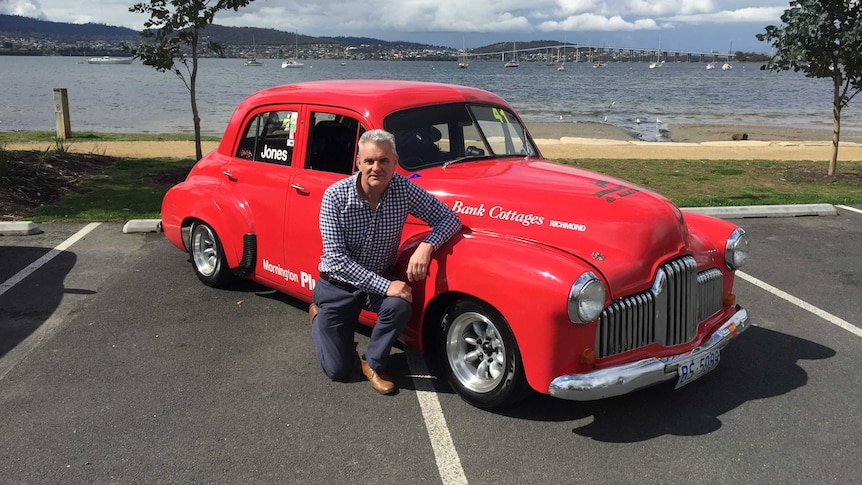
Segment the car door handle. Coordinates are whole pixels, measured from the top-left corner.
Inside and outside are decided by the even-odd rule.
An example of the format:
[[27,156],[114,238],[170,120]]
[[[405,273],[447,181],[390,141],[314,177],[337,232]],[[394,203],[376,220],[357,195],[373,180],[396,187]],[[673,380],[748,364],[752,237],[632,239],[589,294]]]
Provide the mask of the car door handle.
[[300,185],[296,183],[293,183],[289,186],[299,192],[306,193],[307,193],[307,190],[303,187]]
[[226,177],[232,181],[236,181],[236,179],[230,171],[225,170],[225,171],[222,172]]

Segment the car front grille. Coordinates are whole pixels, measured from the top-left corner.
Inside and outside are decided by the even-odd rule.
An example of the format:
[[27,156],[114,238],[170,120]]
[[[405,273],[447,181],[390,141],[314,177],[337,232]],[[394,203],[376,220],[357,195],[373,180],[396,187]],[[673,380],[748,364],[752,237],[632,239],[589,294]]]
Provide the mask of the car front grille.
[[599,358],[610,356],[654,343],[670,346],[689,342],[696,336],[698,324],[721,309],[723,304],[723,276],[720,270],[714,268],[698,273],[694,257],[687,256],[664,264],[657,272],[652,288],[644,292],[619,299],[606,308],[599,317],[596,339],[596,353]]

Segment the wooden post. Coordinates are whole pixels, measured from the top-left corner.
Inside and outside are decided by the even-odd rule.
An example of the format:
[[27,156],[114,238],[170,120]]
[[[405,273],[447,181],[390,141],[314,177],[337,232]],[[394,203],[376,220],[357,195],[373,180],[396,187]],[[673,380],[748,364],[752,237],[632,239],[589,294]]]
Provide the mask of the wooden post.
[[64,140],[71,136],[71,132],[69,110],[68,97],[66,88],[53,88],[53,96],[55,108],[55,113],[56,133],[58,138]]

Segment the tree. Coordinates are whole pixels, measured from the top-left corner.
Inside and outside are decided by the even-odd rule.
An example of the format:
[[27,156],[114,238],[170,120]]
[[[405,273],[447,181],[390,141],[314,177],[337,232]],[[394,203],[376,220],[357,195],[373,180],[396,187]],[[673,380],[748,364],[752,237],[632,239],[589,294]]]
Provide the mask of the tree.
[[862,88],[862,8],[859,0],[796,0],[790,2],[790,7],[781,15],[782,27],[766,26],[766,33],[757,34],[757,40],[770,42],[776,50],[771,60],[760,68],[777,71],[788,70],[803,71],[807,77],[820,78],[831,78],[833,83],[833,152],[827,175],[834,178],[837,166],[841,111]]
[[[141,59],[144,64],[155,68],[160,72],[172,71],[182,80],[190,95],[196,147],[196,156],[199,161],[202,157],[200,123],[196,99],[196,85],[198,70],[198,59],[201,40],[201,32],[206,26],[211,25],[217,12],[228,9],[236,10],[247,5],[253,0],[151,0],[130,6],[129,12],[146,14],[151,17],[144,24],[145,29],[140,34],[146,40],[134,52],[135,56]],[[220,56],[223,52],[222,46],[212,41],[207,41],[204,47]]]

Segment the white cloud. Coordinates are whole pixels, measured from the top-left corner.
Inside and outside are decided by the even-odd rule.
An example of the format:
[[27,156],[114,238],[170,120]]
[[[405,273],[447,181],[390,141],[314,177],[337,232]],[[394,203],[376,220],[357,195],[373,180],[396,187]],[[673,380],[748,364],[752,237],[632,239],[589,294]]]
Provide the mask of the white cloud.
[[[626,35],[661,30],[663,38],[668,39],[677,31],[683,44],[696,41],[689,26],[709,25],[732,32],[744,27],[749,32],[780,22],[780,15],[788,6],[789,0],[535,0],[528,2],[521,0],[368,0],[361,2],[350,0],[317,0],[302,2],[256,0],[237,12],[223,11],[216,14],[215,23],[223,25],[268,28],[314,36],[364,36],[389,40],[410,40],[433,43],[435,39],[456,39],[459,47],[464,38],[489,38],[494,34],[503,39],[516,40],[545,37],[577,36],[579,32],[600,32],[622,38]],[[129,8],[133,3],[146,0],[99,0],[97,7],[92,0],[0,0],[0,12],[10,12],[62,22],[91,22],[123,26],[140,30],[147,19],[146,15],[130,13]]]
[[668,17],[667,19],[673,21],[692,24],[713,23],[719,24],[724,23],[741,23],[745,22],[754,23],[776,23],[780,21],[780,17],[787,7],[750,7],[748,8],[742,8],[730,11],[724,11],[700,14]]
[[0,14],[15,15],[42,19],[46,19],[38,3],[34,0],[0,0]]

